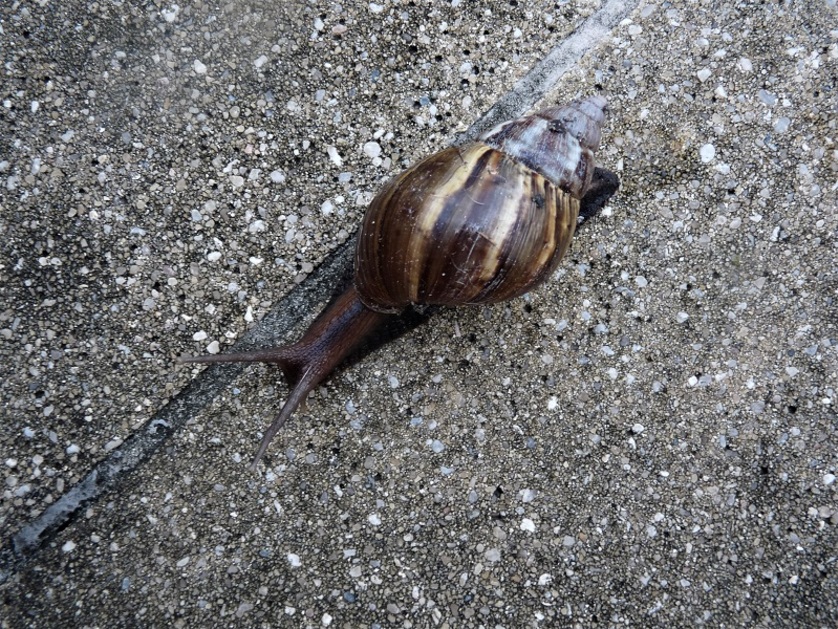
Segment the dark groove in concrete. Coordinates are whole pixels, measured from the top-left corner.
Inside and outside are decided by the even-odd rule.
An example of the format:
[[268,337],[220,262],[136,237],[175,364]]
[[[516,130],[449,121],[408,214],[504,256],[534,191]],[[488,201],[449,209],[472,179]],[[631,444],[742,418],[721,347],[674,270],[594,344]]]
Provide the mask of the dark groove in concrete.
[[[86,476],[31,522],[22,527],[0,551],[0,583],[5,582],[45,547],[91,503],[120,484],[125,477],[151,458],[167,439],[185,426],[186,422],[206,406],[246,368],[244,364],[226,364],[207,367],[140,429],[91,470]],[[609,0],[600,11],[593,15],[572,35],[561,43],[465,132],[456,139],[456,144],[475,138],[483,131],[507,119],[519,116],[528,110],[554,86],[563,74],[636,7],[638,1],[628,2]],[[354,236],[333,252],[304,283],[294,288],[258,325],[247,332],[229,351],[239,351],[278,343],[286,333],[299,323],[320,303],[325,302],[341,279],[345,268],[351,261],[356,240]]]
[[456,145],[474,138],[483,132],[507,120],[519,117],[528,111],[556,85],[562,76],[573,67],[586,52],[603,40],[608,33],[634,10],[639,3],[638,0],[627,1],[609,0],[599,11],[588,18],[574,33],[559,44],[526,75],[519,80],[510,92],[504,95],[482,116],[471,125],[467,131],[457,137]]
[[[206,406],[244,370],[247,365],[235,363],[209,366],[197,376],[138,431],[132,435],[100,462],[77,484],[70,489],[32,521],[20,529],[0,552],[0,583],[4,582],[47,544],[91,503],[108,491],[119,485],[126,476],[150,459],[167,439],[185,426],[188,420]],[[298,324],[320,303],[328,300],[346,265],[350,261],[355,242],[354,236],[329,256],[304,283],[296,287],[255,327],[249,330],[230,350],[239,351],[280,342],[284,334]]]

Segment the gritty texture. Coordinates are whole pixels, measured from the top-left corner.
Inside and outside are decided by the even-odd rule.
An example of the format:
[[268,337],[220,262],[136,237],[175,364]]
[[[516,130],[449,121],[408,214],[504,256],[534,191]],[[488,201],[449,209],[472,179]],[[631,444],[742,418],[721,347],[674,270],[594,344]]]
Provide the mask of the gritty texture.
[[[328,380],[275,440],[259,476],[246,471],[261,430],[288,391],[276,370],[250,366],[131,475],[88,507],[3,584],[3,626],[153,626],[506,626],[835,626],[838,622],[838,397],[838,36],[835,3],[761,4],[709,1],[642,4],[562,78],[541,105],[602,91],[612,109],[598,161],[621,174],[622,188],[601,217],[584,226],[554,279],[523,298],[489,308],[451,309]],[[601,7],[601,3],[391,3],[267,4],[11,3],[0,8],[4,61],[0,91],[0,329],[3,471],[0,529],[5,540],[51,505],[187,386],[197,369],[173,364],[177,355],[225,349],[352,235],[368,200],[384,179],[460,134],[547,53]]]
[[[127,3],[86,5],[82,22],[74,5],[4,7],[7,63],[3,85],[3,214],[4,305],[0,318],[3,360],[2,399],[12,418],[0,428],[22,466],[12,474],[22,481],[6,511],[5,523],[14,527],[78,481],[82,472],[144,423],[189,378],[189,370],[171,368],[175,352],[229,343],[354,231],[365,207],[381,181],[411,159],[440,147],[458,124],[464,125],[598,5],[563,17],[540,8],[539,19],[551,24],[523,36],[520,9],[460,6],[431,11],[369,8],[358,13],[269,3],[156,7]],[[363,147],[376,143],[382,152],[372,159]]]

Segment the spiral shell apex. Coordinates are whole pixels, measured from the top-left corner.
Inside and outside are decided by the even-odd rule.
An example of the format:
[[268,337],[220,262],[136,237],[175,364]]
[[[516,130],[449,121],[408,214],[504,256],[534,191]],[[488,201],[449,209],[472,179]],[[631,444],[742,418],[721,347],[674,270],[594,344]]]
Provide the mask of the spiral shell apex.
[[567,249],[574,232],[582,198],[590,185],[605,115],[606,99],[596,96],[501,124],[473,142],[431,155],[389,182],[370,204],[361,227],[355,262],[355,286],[365,306],[383,312],[399,312],[409,305],[450,305],[493,303],[521,295],[548,278]]

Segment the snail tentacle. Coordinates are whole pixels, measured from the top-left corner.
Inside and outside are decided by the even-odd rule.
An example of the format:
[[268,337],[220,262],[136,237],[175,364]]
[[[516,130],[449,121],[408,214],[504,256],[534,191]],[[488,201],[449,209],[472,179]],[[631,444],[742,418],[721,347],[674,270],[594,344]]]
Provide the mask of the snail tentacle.
[[392,315],[375,311],[367,307],[362,303],[354,286],[350,286],[347,290],[331,303],[315,321],[300,340],[290,345],[237,353],[180,358],[180,362],[205,364],[235,362],[262,362],[278,365],[282,370],[292,389],[281,410],[267,429],[252,464],[253,469],[264,454],[271,440],[309,393],[376,329]]

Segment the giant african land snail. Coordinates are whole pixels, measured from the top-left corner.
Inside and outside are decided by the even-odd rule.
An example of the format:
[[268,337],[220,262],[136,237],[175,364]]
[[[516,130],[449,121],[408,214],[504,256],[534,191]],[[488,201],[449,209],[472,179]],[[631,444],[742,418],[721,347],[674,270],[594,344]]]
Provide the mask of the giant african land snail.
[[278,364],[293,387],[289,397],[261,440],[253,465],[261,459],[273,437],[308,394],[376,328],[411,306],[481,304],[498,302],[520,296],[548,278],[568,248],[580,216],[593,216],[607,201],[620,184],[615,174],[595,167],[594,154],[599,145],[606,106],[605,98],[594,96],[501,124],[480,137],[478,141],[447,148],[421,161],[388,182],[371,203],[361,225],[355,257],[354,283],[329,305],[298,342],[290,345],[234,354],[210,355],[181,359],[191,363],[260,362]]

